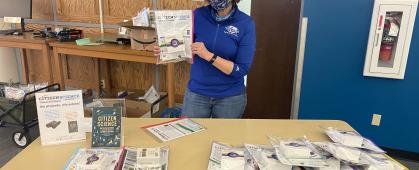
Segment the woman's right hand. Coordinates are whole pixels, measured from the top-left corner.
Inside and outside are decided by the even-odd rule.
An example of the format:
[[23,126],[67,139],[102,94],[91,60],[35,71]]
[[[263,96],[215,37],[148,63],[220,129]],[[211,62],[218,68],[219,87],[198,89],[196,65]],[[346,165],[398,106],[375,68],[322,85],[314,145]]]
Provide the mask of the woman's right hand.
[[154,52],[155,57],[156,56],[160,56],[161,51],[159,46],[154,46],[154,51],[153,49]]

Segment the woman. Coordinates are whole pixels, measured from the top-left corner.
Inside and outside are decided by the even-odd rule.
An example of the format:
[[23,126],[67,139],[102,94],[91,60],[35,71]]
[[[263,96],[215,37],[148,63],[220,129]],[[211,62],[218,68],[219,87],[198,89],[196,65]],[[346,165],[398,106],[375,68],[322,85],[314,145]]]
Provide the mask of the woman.
[[[182,110],[182,116],[194,118],[241,118],[244,112],[247,102],[246,89],[244,83],[244,77],[248,72],[252,63],[256,44],[255,25],[251,17],[245,14],[238,9],[237,4],[240,0],[208,0],[209,5],[204,7],[199,8],[194,11],[194,32],[195,39],[191,49],[195,55],[190,74],[190,80],[184,98],[184,106]],[[160,53],[159,47],[155,47],[155,53],[158,57]]]

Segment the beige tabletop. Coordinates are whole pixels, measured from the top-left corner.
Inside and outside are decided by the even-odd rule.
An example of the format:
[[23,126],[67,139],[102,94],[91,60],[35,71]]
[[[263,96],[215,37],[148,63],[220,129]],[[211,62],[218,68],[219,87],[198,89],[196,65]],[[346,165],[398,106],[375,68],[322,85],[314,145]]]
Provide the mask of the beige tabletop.
[[[169,170],[206,170],[212,141],[218,141],[234,145],[238,145],[243,143],[262,144],[268,144],[267,135],[288,138],[293,138],[305,136],[314,141],[329,141],[329,139],[322,131],[321,127],[336,127],[343,130],[353,130],[348,124],[342,121],[326,120],[243,120],[234,119],[232,120],[220,119],[192,119],[208,128],[207,130],[168,142],[164,143],[160,143],[139,127],[167,121],[172,119],[148,119],[128,118],[125,134],[125,142],[126,146],[139,147],[153,147],[166,145],[170,147],[169,166]],[[42,147],[40,138],[37,139],[2,168],[2,170],[21,170],[25,169],[38,170],[57,170],[62,169],[68,159],[77,147],[90,147],[91,135],[88,134],[87,140],[79,143]]]

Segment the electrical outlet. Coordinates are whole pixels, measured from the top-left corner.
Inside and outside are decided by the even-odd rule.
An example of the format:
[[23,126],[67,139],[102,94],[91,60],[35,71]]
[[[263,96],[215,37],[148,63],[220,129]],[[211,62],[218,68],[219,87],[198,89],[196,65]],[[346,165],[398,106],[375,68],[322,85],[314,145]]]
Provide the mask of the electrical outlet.
[[105,85],[105,80],[101,80],[100,83],[100,87],[102,88],[106,88]]
[[378,114],[373,114],[372,121],[371,125],[372,124],[374,126],[380,126],[381,120],[382,115]]

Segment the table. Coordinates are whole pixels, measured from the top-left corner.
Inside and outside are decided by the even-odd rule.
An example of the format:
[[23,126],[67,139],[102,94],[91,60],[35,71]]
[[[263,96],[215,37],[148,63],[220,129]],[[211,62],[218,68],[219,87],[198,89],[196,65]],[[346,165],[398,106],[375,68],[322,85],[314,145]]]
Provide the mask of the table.
[[[64,78],[63,70],[65,70],[61,59],[61,55],[74,55],[88,57],[126,61],[146,63],[153,64],[157,64],[157,59],[152,52],[145,51],[133,50],[130,46],[105,43],[105,44],[98,46],[79,46],[74,43],[76,42],[50,42],[49,45],[53,47],[53,51],[54,71],[54,81],[60,83],[64,87],[67,85],[74,85],[75,87],[86,88],[91,88],[96,89],[98,93],[100,87],[99,72],[99,67],[97,63],[95,67],[96,71],[95,70],[96,79],[93,84],[84,82],[75,82],[68,80]],[[169,107],[174,107],[175,103],[174,75],[174,63],[169,63],[171,64],[167,64],[167,71],[166,75],[167,79],[167,88],[169,103]]]
[[34,38],[31,33],[25,33],[21,36],[4,35],[0,35],[0,47],[19,48],[20,48],[20,52],[21,54],[20,59],[22,67],[22,82],[20,83],[26,84],[30,82],[29,78],[27,58],[26,53],[24,49],[41,50],[42,52],[42,61],[45,62],[41,65],[44,65],[43,70],[48,76],[47,80],[42,80],[51,83],[52,85],[53,81],[52,70],[51,65],[52,67],[51,60],[49,54],[49,49],[47,40],[43,38]]
[[[192,119],[208,128],[207,130],[188,136],[165,143],[160,143],[143,130],[139,128],[145,126],[170,120],[172,119],[151,119],[129,118],[127,121],[125,142],[126,146],[140,147],[170,146],[169,167],[170,170],[203,170],[207,168],[212,141],[217,141],[237,145],[244,143],[261,144],[268,144],[267,135],[278,136],[285,138],[295,138],[305,136],[314,141],[329,141],[329,139],[323,132],[320,126],[325,127],[330,126],[345,130],[352,130],[351,126],[342,121],[328,120],[277,120],[215,119]],[[41,142],[39,138],[31,144],[3,167],[2,170],[13,170],[30,168],[35,170],[54,169],[62,169],[69,158],[77,147],[89,147],[91,140],[90,134],[85,142],[54,146],[41,147]]]

